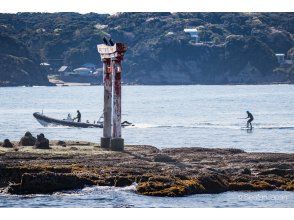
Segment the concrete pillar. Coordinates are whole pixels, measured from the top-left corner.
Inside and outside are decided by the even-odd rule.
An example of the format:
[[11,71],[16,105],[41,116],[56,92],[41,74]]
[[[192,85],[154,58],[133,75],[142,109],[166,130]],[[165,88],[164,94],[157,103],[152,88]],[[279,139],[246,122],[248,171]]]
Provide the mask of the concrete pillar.
[[101,137],[101,147],[104,148],[110,148],[111,136],[111,131],[112,101],[112,77],[111,62],[110,58],[104,58],[103,61],[103,73],[104,93],[104,101],[103,118],[104,116],[103,125],[103,137]]
[[[124,151],[124,141],[121,137],[121,73],[122,75],[121,61],[123,60],[124,54],[127,50],[127,45],[122,43],[117,43],[112,46],[101,44],[97,45],[97,48],[103,62],[103,71],[104,93],[104,113],[103,136],[101,139],[101,147],[108,148],[112,150],[119,151]],[[113,106],[113,112],[111,111]]]
[[116,58],[115,58],[113,59],[112,60],[112,67],[113,73],[112,71],[113,79],[113,127],[111,143],[110,148],[111,150],[122,151],[124,148],[124,141],[121,137],[121,68],[121,60]]

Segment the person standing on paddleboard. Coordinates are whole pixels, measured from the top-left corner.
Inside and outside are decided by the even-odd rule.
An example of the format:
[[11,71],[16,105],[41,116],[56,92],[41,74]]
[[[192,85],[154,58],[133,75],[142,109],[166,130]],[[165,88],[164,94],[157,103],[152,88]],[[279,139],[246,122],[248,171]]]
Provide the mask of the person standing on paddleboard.
[[246,111],[247,115],[247,118],[244,119],[249,119],[247,122],[247,127],[248,129],[250,125],[250,129],[252,129],[252,124],[251,123],[254,119],[253,115],[248,111]]

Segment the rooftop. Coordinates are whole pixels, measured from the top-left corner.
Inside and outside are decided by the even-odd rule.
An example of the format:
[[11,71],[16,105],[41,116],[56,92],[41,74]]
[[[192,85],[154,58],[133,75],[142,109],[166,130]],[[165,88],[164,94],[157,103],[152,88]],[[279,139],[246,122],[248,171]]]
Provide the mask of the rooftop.
[[62,72],[66,70],[68,67],[69,66],[61,66],[59,70],[58,71],[58,72]]

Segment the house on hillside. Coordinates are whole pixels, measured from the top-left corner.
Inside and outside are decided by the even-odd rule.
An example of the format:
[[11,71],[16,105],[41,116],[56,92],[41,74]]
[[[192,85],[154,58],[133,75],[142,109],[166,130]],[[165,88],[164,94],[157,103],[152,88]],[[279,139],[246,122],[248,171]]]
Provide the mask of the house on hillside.
[[46,62],[42,62],[41,64],[40,62],[40,66],[50,66],[50,64]]
[[285,54],[278,53],[280,54],[275,54],[276,57],[278,62],[281,66],[284,65],[292,65],[294,63],[293,60],[293,56],[289,56],[288,54],[288,60],[287,57]]
[[65,72],[68,68],[68,66],[61,66],[58,70],[59,73]]
[[285,54],[282,54],[278,53],[280,54],[275,54],[276,57],[278,62],[280,65],[284,64],[285,60]]
[[59,75],[60,73],[60,76],[67,76],[71,74],[72,72],[69,67],[64,65],[65,66],[61,66],[58,70]]
[[96,69],[96,65],[92,63],[86,63],[81,66],[82,67],[87,68],[91,70],[92,71],[94,71]]
[[199,33],[197,29],[195,28],[187,28],[189,29],[184,29],[185,34],[186,33],[189,33],[191,37],[191,38],[195,40],[195,43],[199,43]]
[[82,67],[74,69],[72,75],[83,76],[91,76],[92,74],[92,70],[88,68]]
[[101,74],[102,74],[103,70],[102,68],[96,68],[96,65],[91,63],[86,63],[82,65],[82,66],[72,70],[69,66],[64,65],[62,66],[58,69],[58,74],[59,72],[60,76],[71,76],[88,77],[96,77]]
[[102,77],[103,73],[103,68],[98,68],[93,72],[93,76],[97,77],[101,75]]

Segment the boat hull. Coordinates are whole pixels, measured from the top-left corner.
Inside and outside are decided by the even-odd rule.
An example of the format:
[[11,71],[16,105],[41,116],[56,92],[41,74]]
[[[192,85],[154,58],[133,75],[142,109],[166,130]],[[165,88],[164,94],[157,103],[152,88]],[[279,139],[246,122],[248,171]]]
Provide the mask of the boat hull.
[[65,126],[70,127],[87,128],[103,128],[103,123],[94,124],[81,122],[74,122],[63,120],[55,119],[44,115],[38,112],[33,113],[33,115],[41,125],[46,127],[51,125],[56,126]]

